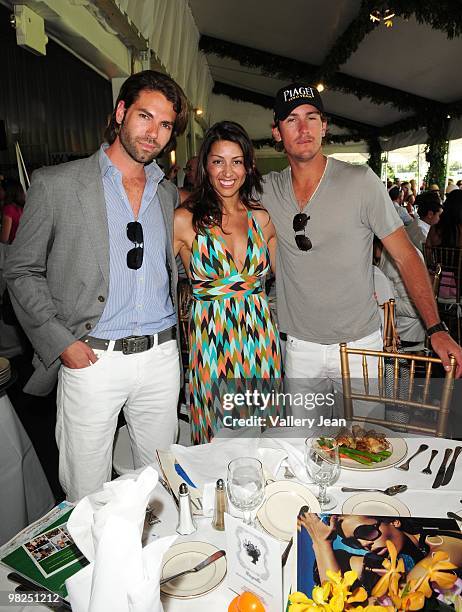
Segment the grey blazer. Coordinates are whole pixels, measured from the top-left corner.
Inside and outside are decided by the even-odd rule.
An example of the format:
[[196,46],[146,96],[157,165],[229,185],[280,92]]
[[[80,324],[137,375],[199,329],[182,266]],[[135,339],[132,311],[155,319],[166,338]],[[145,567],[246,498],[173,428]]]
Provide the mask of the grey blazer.
[[[14,243],[8,247],[5,266],[5,276],[16,314],[35,351],[33,363],[36,370],[23,389],[27,392],[36,395],[46,395],[53,389],[61,362],[59,357],[67,346],[91,332],[102,315],[109,289],[109,242],[106,207],[98,157],[99,151],[88,158],[55,166],[42,168],[34,173],[20,225]],[[170,271],[171,294],[177,313],[177,270],[173,250],[173,225],[174,209],[178,203],[178,192],[174,185],[164,178],[157,188],[167,233],[167,260]]]

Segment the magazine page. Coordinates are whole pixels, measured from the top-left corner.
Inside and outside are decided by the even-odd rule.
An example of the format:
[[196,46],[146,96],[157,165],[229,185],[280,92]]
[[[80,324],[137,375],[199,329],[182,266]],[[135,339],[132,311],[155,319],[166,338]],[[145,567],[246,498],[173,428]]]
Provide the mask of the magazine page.
[[[450,519],[378,516],[311,514],[306,513],[298,516],[297,549],[297,590],[311,599],[313,588],[330,579],[328,572],[340,572],[343,577],[346,572],[353,570],[358,578],[351,589],[363,587],[369,599],[379,597],[387,593],[390,586],[390,580],[382,579],[393,565],[396,572],[400,572],[399,585],[395,590],[402,593],[406,583],[408,592],[412,588],[425,594],[425,600],[427,605],[443,593],[449,595],[462,591],[462,535],[455,520]],[[440,572],[432,575],[430,570]],[[440,582],[435,582],[435,574]]]
[[68,596],[64,583],[66,579],[74,574],[89,563],[75,544],[66,527],[68,519],[72,511],[72,509],[52,524],[41,530],[29,540],[21,544],[1,559],[5,565],[39,585],[41,585],[63,597]]

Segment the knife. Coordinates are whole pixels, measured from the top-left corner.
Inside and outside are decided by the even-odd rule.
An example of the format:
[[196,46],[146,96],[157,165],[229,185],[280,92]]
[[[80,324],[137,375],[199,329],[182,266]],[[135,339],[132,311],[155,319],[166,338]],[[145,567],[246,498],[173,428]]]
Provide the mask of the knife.
[[452,479],[456,463],[459,455],[462,451],[462,446],[457,446],[454,452],[454,454],[450,463],[447,469],[446,470],[442,485],[443,486],[448,485],[451,480]]
[[215,563],[220,557],[226,556],[226,552],[223,550],[219,550],[211,555],[191,569],[185,570],[161,580],[160,581],[161,586],[166,583],[170,581],[186,574],[193,573],[200,571],[212,563]]
[[437,488],[441,485],[444,478],[444,477],[446,466],[452,452],[452,448],[451,450],[450,448],[445,450],[444,458],[436,476],[435,480],[432,486],[433,489]]
[[196,486],[189,477],[179,463],[175,460],[174,465],[175,470],[178,475],[190,486],[193,488],[197,488]]

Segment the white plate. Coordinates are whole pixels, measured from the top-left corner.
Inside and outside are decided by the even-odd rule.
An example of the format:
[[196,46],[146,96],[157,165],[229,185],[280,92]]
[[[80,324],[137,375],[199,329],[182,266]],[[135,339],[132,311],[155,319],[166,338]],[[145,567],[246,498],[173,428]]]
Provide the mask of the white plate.
[[257,518],[264,529],[279,540],[289,541],[296,529],[296,523],[298,514],[302,506],[308,506],[311,512],[315,513],[320,512],[320,506],[318,501],[313,493],[303,485],[297,482],[290,482],[285,480],[271,483],[265,487],[265,501],[257,513]]
[[[160,587],[161,592],[172,597],[183,599],[188,599],[202,596],[216,588],[224,579],[227,569],[226,557],[224,556],[200,571],[180,577],[165,584]],[[192,568],[219,550],[214,545],[198,541],[191,541],[173,545],[164,555],[162,568],[161,579]]]
[[366,429],[373,429],[379,433],[384,433],[389,442],[392,454],[386,459],[379,463],[373,463],[369,465],[362,464],[350,459],[341,458],[341,467],[348,470],[364,471],[379,470],[390,468],[400,462],[406,457],[408,449],[406,441],[396,432],[394,432],[384,427],[376,425],[367,426],[367,424],[361,423],[352,423],[352,425],[358,424]]
[[347,499],[343,505],[342,510],[342,514],[351,514],[371,516],[411,516],[409,509],[404,503],[394,497],[388,496],[382,493],[366,492],[354,495]]

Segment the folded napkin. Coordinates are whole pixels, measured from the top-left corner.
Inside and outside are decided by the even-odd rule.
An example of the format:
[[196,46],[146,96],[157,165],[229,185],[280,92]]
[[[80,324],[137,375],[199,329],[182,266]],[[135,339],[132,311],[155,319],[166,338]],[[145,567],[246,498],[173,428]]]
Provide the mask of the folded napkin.
[[275,437],[271,439],[272,445],[280,447],[283,450],[287,457],[287,463],[297,479],[298,480],[304,483],[311,483],[311,479],[309,478],[305,467],[304,454],[304,439],[300,438],[290,438],[290,439],[279,437]]
[[176,535],[156,540],[142,549],[141,539],[146,509],[150,496],[158,481],[158,473],[149,466],[134,480],[127,479],[106,483],[102,491],[81,500],[74,510],[67,524],[69,530],[76,543],[91,563],[65,582],[74,612],[100,612],[105,609],[114,612],[162,612],[159,584],[163,555],[175,539]]

